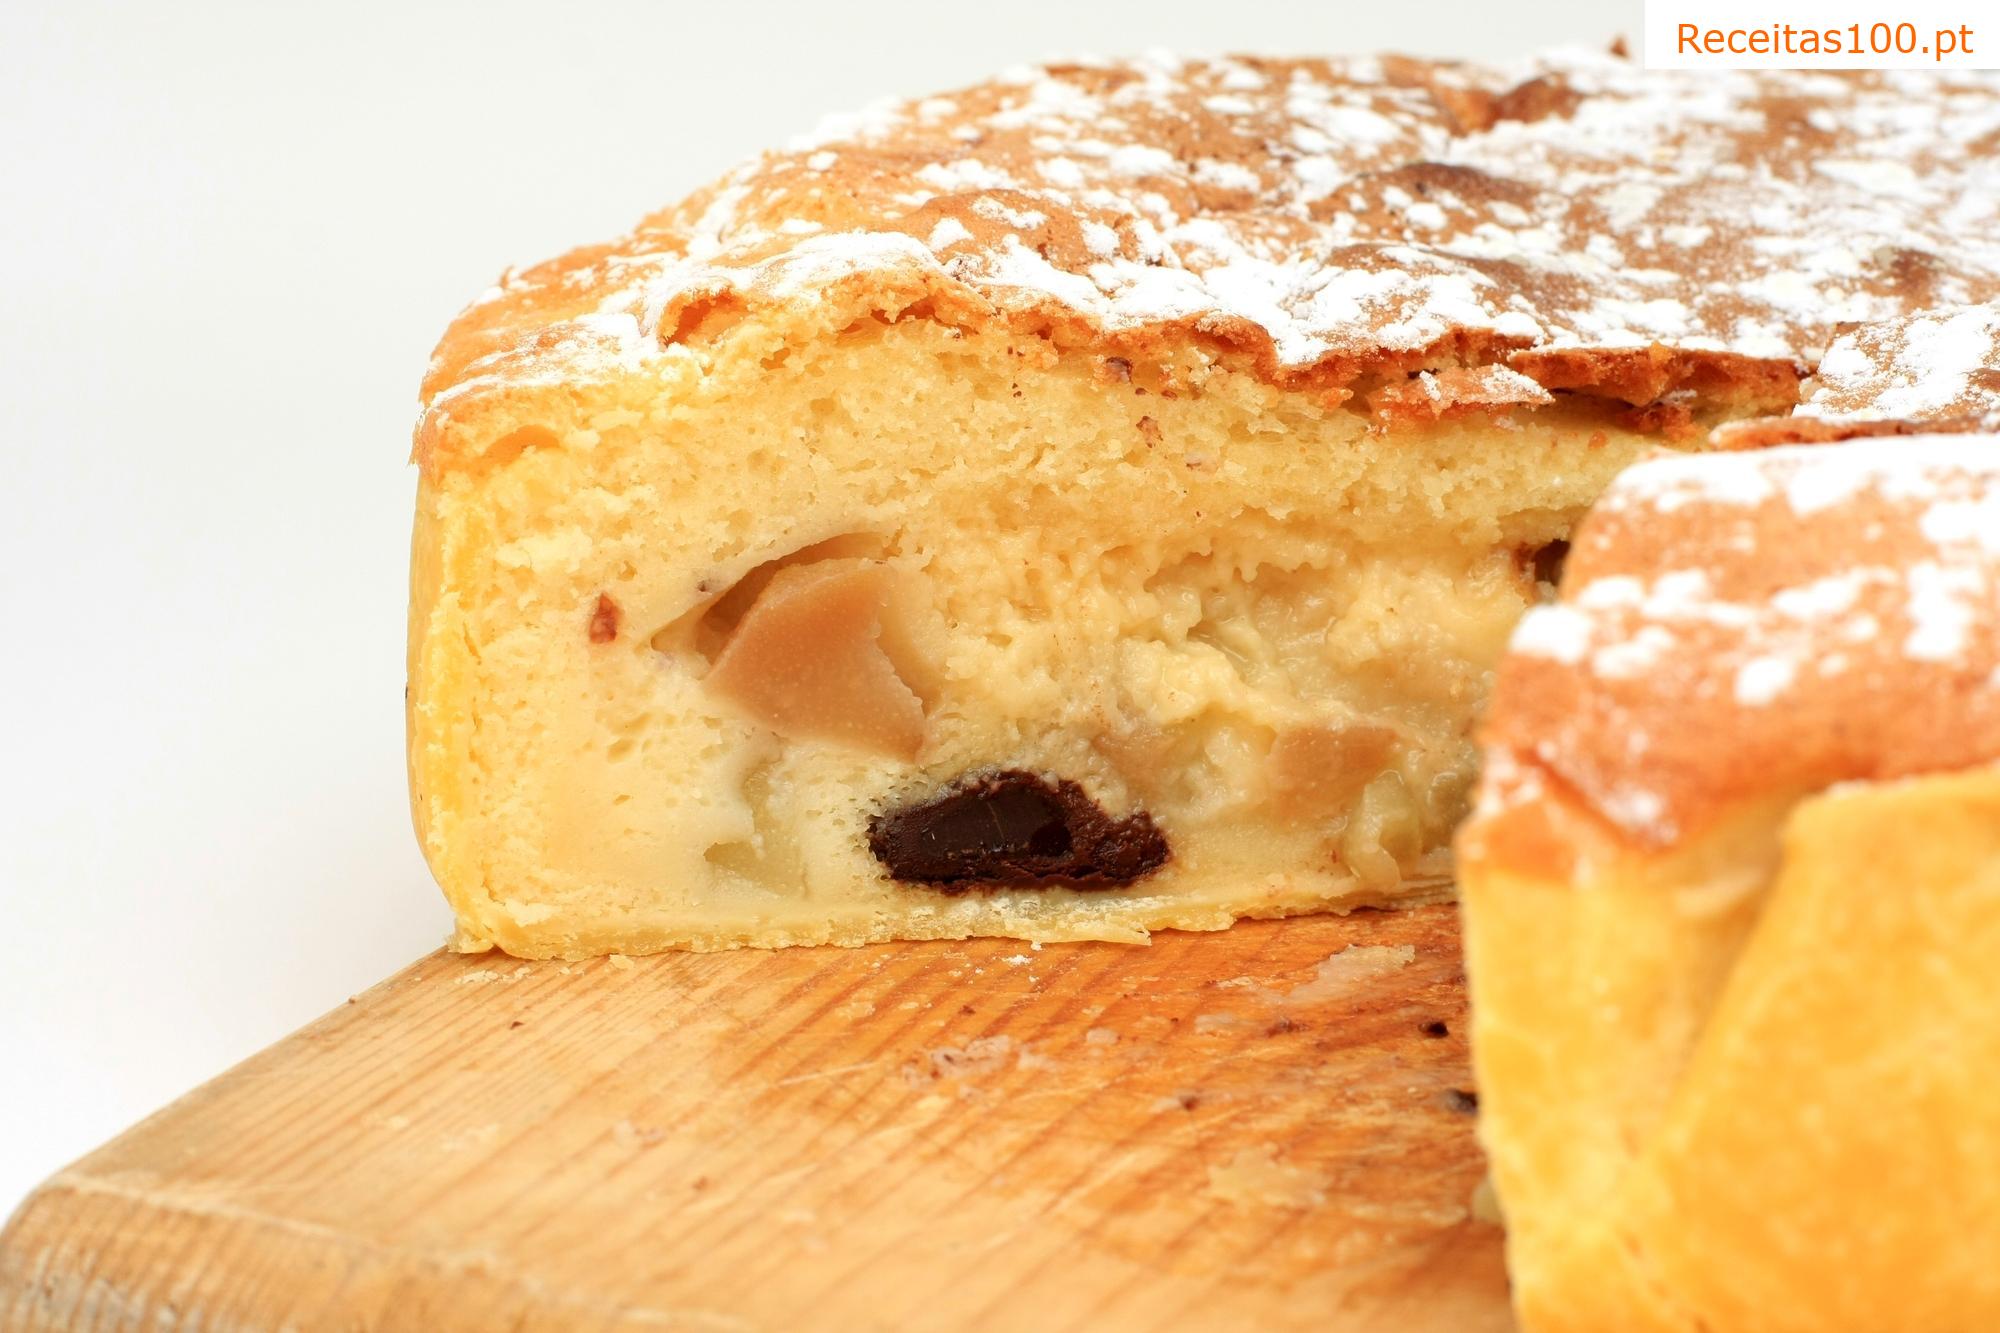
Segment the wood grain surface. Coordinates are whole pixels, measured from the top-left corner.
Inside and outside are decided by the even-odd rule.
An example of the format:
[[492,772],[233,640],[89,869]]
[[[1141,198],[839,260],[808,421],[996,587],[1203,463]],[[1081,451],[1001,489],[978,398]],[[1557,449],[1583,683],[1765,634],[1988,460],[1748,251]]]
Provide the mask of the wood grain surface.
[[1456,917],[1449,907],[1242,925],[1220,934],[1160,934],[1151,948],[986,941],[525,964],[500,956],[433,955],[186,1097],[44,1184],[0,1234],[0,1328],[15,1329],[619,1329],[736,1330],[1505,1329],[1499,1231],[1469,1213],[1482,1168],[1472,1132]]

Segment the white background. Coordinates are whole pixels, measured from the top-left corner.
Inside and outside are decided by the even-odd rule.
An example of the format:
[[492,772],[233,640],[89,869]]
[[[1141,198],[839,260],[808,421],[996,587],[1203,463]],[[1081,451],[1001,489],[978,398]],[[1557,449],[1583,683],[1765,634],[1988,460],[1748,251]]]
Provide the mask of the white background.
[[809,127],[821,112],[970,82],[1014,62],[1067,53],[1381,50],[1497,58],[1639,32],[1637,1],[1344,3],[1304,0],[1012,0],[1008,3],[604,4],[122,4],[0,0],[0,884],[0,1214],[43,1176],[168,1100],[441,943],[448,917],[413,846],[405,804],[400,701],[415,386],[435,335],[503,266],[611,235],[749,153]]

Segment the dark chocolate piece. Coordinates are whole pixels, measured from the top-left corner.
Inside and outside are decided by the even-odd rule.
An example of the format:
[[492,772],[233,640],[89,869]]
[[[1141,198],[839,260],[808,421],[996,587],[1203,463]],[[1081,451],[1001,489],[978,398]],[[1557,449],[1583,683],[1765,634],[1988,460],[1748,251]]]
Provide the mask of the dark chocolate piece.
[[1555,539],[1534,550],[1523,562],[1530,571],[1538,584],[1554,587],[1560,583],[1571,544],[1566,539]]
[[898,880],[926,884],[952,894],[972,889],[1064,886],[1082,889],[1106,889],[1130,884],[1166,863],[1171,853],[1165,838],[1144,810],[1113,820],[1073,780],[1050,780],[1018,769],[979,775],[932,798],[875,816],[869,824],[869,846],[876,859]]
[[1460,1089],[1449,1089],[1443,1095],[1442,1100],[1446,1109],[1460,1114],[1477,1115],[1479,1100],[1476,1091]]

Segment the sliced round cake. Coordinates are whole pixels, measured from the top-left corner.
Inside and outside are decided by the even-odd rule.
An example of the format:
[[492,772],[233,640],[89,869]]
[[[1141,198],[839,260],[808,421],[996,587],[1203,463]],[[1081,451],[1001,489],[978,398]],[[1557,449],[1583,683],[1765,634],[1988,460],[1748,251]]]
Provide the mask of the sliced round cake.
[[1842,325],[2000,296],[2000,91],[1979,75],[1655,74],[1611,57],[1563,56],[1504,70],[1401,59],[1144,61],[1030,68],[961,92],[863,111],[739,170],[621,238],[506,277],[447,331],[424,387],[411,629],[410,757],[416,815],[428,859],[460,917],[460,944],[538,956],[979,934],[1141,940],[1149,930],[1442,895],[1477,759],[1469,734],[1510,627],[1549,590],[1572,525],[1620,470],[1662,444],[1698,449],[1716,424],[1783,412]]

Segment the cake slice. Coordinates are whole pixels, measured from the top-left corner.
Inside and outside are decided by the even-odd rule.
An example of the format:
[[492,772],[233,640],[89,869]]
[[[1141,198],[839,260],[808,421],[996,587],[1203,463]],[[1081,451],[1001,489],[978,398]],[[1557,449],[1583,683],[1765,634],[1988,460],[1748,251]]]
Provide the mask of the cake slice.
[[1440,896],[1476,760],[1468,732],[1509,629],[1554,577],[1571,525],[1621,468],[1662,443],[1694,449],[1718,423],[1785,411],[1838,323],[2000,295],[2000,194],[1978,146],[2000,137],[2000,95],[1974,76],[1648,75],[1615,58],[1569,57],[1506,71],[1404,60],[1139,62],[1037,68],[946,96],[872,109],[743,168],[622,238],[507,277],[445,334],[425,385],[412,599],[410,753],[415,816],[428,860],[459,916],[459,945],[536,956],[977,935],[1142,940],[1150,929]]
[[1558,603],[1529,613],[1498,673],[1479,802],[1458,843],[1483,1139],[1506,1214],[1512,1287],[1524,1330],[1957,1329],[2000,1324],[2000,1291],[1988,1259],[2000,1246],[2000,1136],[1989,1109],[2000,1090],[2000,986],[1989,965],[2000,914],[2000,307],[1947,308],[1850,330],[1828,350],[1793,416],[1732,424],[1717,435],[1733,447],[1793,444],[1759,454],[1655,459],[1621,475],[1579,532]]
[[1482,1138],[1506,1221],[1511,1286],[1524,1330],[1952,1329],[2000,1327],[2000,1125],[1992,1111],[2000,1086],[2000,806],[2000,437],[1956,435],[1869,439],[1644,463],[1623,475],[1578,533],[1559,603],[1528,614],[1501,669],[1486,733],[1488,762],[1477,811],[1460,838],[1460,869]]
[[2000,1326],[2000,1121],[2000,980],[1990,962],[2000,943],[2000,434],[2000,321],[1991,307],[1942,311],[1856,330],[1830,349],[1798,415],[1730,429],[1735,439],[1814,441],[1733,456],[1658,458],[1624,473],[1578,532],[1558,604],[1529,612],[1503,661],[1485,732],[1487,761],[1478,804],[1458,843],[1483,1141],[1506,1218],[1511,1286],[1524,1330],[1953,1329]]

